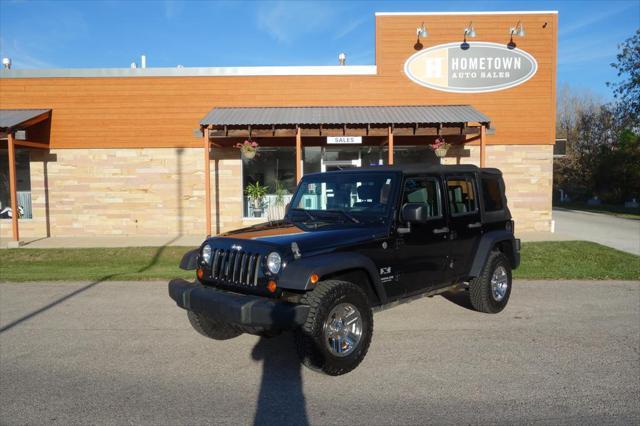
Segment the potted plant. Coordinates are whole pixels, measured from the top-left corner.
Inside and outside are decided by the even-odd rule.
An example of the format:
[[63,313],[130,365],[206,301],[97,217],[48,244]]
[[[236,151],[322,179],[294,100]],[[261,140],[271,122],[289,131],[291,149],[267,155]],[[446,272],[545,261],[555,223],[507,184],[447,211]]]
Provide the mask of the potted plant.
[[278,181],[276,181],[275,195],[276,195],[275,201],[275,205],[278,206],[284,206],[284,196],[289,194],[286,188],[283,184]]
[[246,140],[242,143],[238,143],[234,146],[240,150],[243,158],[249,160],[253,159],[256,155],[259,146],[257,142],[250,140]]
[[438,136],[430,146],[431,149],[435,152],[436,156],[440,158],[445,157],[451,145],[445,141],[445,140],[442,136]]
[[263,202],[264,198],[267,194],[269,186],[262,186],[258,180],[253,184],[248,184],[245,190],[245,194],[248,196],[253,207],[253,213],[254,217],[261,217],[263,212]]

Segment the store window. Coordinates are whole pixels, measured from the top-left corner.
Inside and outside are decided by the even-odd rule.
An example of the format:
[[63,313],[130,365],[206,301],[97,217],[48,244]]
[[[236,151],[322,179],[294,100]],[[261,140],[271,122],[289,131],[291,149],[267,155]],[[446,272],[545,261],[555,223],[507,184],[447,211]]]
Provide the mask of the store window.
[[304,174],[316,173],[321,171],[321,167],[323,152],[323,148],[318,146],[312,147],[303,147],[303,166]]
[[[432,149],[424,146],[394,146],[394,165],[398,166],[407,165],[420,165],[424,166],[440,164],[440,161]],[[384,148],[383,155],[384,162],[386,165],[388,153],[388,148]]]
[[[32,219],[31,185],[30,176],[30,158],[28,150],[16,150],[16,165],[17,201],[20,218]],[[12,213],[11,209],[9,179],[9,171],[8,150],[0,150],[0,218],[5,219],[11,218]]]
[[447,180],[448,194],[451,214],[454,216],[467,214],[477,212],[477,205],[474,188],[473,180],[469,178],[453,178]]
[[262,218],[273,220],[283,217],[286,205],[290,200],[296,186],[295,147],[285,147],[261,148],[252,160],[243,159],[243,183],[244,205],[243,209],[245,217]]

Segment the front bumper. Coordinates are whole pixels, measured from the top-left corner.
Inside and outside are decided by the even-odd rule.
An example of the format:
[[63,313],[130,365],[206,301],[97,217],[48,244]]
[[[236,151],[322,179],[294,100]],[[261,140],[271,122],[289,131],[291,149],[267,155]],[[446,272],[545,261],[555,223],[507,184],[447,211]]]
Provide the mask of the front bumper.
[[255,327],[266,330],[281,330],[292,329],[305,323],[310,306],[268,299],[264,297],[234,293],[210,287],[206,287],[197,282],[193,283],[180,279],[174,279],[168,285],[169,295],[181,308],[201,314],[212,319],[246,327]]

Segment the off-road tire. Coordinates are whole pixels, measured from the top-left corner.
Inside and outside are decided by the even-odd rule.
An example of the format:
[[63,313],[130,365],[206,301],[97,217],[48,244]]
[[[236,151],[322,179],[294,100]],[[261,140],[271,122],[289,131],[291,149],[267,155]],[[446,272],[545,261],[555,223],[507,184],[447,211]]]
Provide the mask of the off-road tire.
[[[473,308],[477,311],[487,313],[497,313],[503,310],[507,305],[510,295],[512,287],[512,271],[510,261],[504,254],[499,251],[492,251],[489,255],[487,260],[479,276],[470,281],[469,292],[470,301]],[[491,280],[494,272],[498,266],[504,267],[507,273],[508,279],[508,287],[505,295],[501,301],[496,301],[492,295],[492,287]]]
[[[318,283],[315,289],[305,294],[300,302],[311,306],[305,323],[299,328],[294,333],[298,354],[303,364],[312,369],[329,375],[336,376],[348,373],[359,365],[364,358],[370,345],[373,331],[373,317],[370,305],[366,294],[360,287],[352,283],[334,280],[329,280]],[[362,321],[362,337],[352,353],[340,358],[330,353],[324,340],[324,322],[333,308],[342,303],[348,303],[358,308]]]
[[188,311],[188,318],[192,326],[197,332],[206,337],[217,340],[226,340],[234,338],[242,334],[242,332],[231,325],[221,322],[212,320],[200,314]]

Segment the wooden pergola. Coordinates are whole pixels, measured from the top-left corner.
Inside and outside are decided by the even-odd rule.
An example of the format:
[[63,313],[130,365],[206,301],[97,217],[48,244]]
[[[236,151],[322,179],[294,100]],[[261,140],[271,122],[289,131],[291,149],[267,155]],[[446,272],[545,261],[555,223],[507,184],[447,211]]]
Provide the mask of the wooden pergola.
[[46,121],[50,119],[51,113],[51,109],[2,109],[0,112],[0,139],[7,141],[8,155],[9,181],[10,202],[12,213],[12,241],[19,242],[19,236],[18,207],[17,200],[16,161],[16,147],[23,147],[33,149],[49,149],[49,130]]
[[380,145],[388,146],[388,155],[387,164],[394,165],[394,137],[428,136],[453,136],[463,143],[478,141],[480,148],[480,167],[484,167],[486,154],[486,133],[490,125],[490,119],[470,105],[425,105],[421,106],[335,107],[258,107],[236,108],[214,108],[200,122],[203,137],[205,180],[205,234],[211,235],[212,226],[211,215],[211,181],[210,152],[212,147],[232,146],[233,143],[248,139],[269,139],[289,146],[295,144],[296,180],[302,179],[302,158],[303,138],[316,138],[334,136],[359,136],[380,139]]

